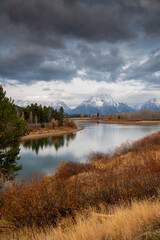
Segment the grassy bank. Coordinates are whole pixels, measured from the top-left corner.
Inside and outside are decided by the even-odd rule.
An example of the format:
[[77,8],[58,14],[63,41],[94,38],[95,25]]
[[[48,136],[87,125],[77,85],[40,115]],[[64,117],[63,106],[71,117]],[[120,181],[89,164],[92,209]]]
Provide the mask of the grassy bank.
[[56,129],[43,129],[40,131],[34,131],[29,133],[31,134],[22,137],[21,140],[21,142],[35,139],[39,139],[55,136],[61,136],[75,132],[82,130],[83,130],[84,127],[78,126],[79,127],[75,126],[76,127],[60,127]]
[[[28,239],[133,239],[143,234],[143,239],[147,239],[145,234],[156,234],[155,238],[149,239],[158,239],[158,233],[160,226],[159,214],[160,204],[158,200],[160,184],[160,132],[148,136],[132,143],[127,142],[115,149],[115,153],[112,157],[106,154],[94,153],[90,156],[90,160],[86,164],[80,163],[63,163],[57,170],[54,176],[34,176],[29,184],[24,181],[20,183],[15,182],[0,193],[0,207],[1,221],[3,225],[0,229],[7,237],[6,230],[6,225],[8,230],[14,230],[14,234],[18,234],[15,229],[23,229],[23,238],[27,239],[27,234],[31,234],[31,230],[34,225],[34,236]],[[65,220],[71,216],[73,220]],[[39,233],[40,229],[44,229],[42,233]],[[50,227],[51,225],[55,228]]]

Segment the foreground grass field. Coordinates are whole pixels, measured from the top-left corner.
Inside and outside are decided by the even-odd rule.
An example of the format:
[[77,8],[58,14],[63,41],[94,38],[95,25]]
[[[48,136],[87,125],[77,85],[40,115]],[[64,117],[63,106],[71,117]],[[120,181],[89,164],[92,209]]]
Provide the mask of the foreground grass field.
[[112,208],[106,214],[106,210],[102,209],[98,212],[90,209],[82,214],[76,215],[75,219],[66,219],[60,222],[56,228],[48,227],[44,230],[45,229],[38,229],[34,227],[30,228],[25,228],[22,230],[14,232],[11,234],[6,235],[4,239],[9,240],[9,239],[16,240],[26,240],[31,239],[42,240],[91,240],[95,239],[100,240],[111,239],[115,240],[120,239],[135,239],[139,240],[146,239],[151,240],[156,240],[160,239],[160,203],[158,200],[154,201],[146,201],[139,202],[134,202],[129,206],[125,207],[125,208],[121,206]]
[[10,186],[0,193],[1,235],[4,239],[62,239],[66,240],[71,239],[96,239],[100,240],[109,239],[148,239],[152,240],[160,239],[160,204],[159,200],[160,178],[160,132],[159,132],[132,143],[127,142],[116,149],[113,156],[98,153],[94,153],[90,156],[90,160],[87,164],[77,163],[63,163],[57,170],[54,176],[35,176],[29,184],[22,181],[20,184],[15,182]]

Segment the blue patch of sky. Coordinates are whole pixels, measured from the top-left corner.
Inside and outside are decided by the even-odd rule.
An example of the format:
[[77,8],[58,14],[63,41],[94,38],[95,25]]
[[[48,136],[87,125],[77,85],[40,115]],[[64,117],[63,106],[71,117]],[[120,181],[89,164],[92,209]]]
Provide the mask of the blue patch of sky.
[[73,40],[69,39],[71,40],[66,40],[66,42],[65,43],[67,48],[71,50],[75,50],[77,48],[77,44],[81,41],[77,40]]

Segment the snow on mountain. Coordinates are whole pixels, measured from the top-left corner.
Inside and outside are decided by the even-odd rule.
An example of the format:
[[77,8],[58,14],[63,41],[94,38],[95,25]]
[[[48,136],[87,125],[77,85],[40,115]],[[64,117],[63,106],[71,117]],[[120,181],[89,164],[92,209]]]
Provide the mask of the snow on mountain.
[[111,105],[115,105],[115,103],[113,99],[110,95],[105,94],[103,95],[97,96],[93,96],[88,99],[89,100],[84,101],[81,105],[92,105],[96,107],[103,107],[104,104]]
[[[104,115],[110,113],[135,112],[134,111],[148,110],[147,109],[155,111],[160,109],[160,102],[158,99],[154,98],[151,99],[146,102],[142,105],[143,104],[137,104],[133,107],[129,106],[125,103],[119,102],[114,101],[112,97],[111,96],[107,94],[97,96],[93,96],[82,102],[80,105],[73,109],[69,108],[63,101],[58,101],[51,104],[43,104],[41,103],[42,106],[47,105],[47,106],[51,106],[55,109],[60,110],[58,109],[62,106],[65,112],[65,113],[72,114],[93,114],[98,113],[102,115]],[[31,104],[29,101],[17,100],[16,99],[15,104],[18,106],[22,107],[26,107]]]
[[[59,110],[60,107],[62,106],[66,114],[67,113],[68,113],[72,110],[62,101],[57,101],[57,102],[50,104],[44,103],[40,102],[42,103],[36,103],[39,105],[41,104],[43,106],[52,106],[54,109]],[[31,102],[27,101],[20,100],[16,100],[15,103],[17,106],[22,107],[28,107],[26,106],[31,105]]]
[[50,107],[51,105],[54,109],[59,110],[61,106],[62,107],[63,107],[65,113],[70,113],[71,109],[62,101],[58,101],[56,102],[51,104]]
[[134,111],[140,111],[143,104],[139,104],[139,103],[133,106],[135,107],[132,107],[136,110]]
[[91,114],[98,113],[103,114],[123,112],[130,112],[134,110],[126,104],[124,103],[115,102],[111,96],[107,94],[103,94],[105,95],[95,96],[93,96],[89,98],[89,99],[82,102],[81,104],[71,111],[71,114]]
[[121,102],[118,102],[117,105],[117,109],[119,113],[126,112],[133,112],[136,110],[134,108],[130,106],[125,103]]
[[150,99],[142,105],[142,106],[140,110],[151,110],[155,111],[160,110],[160,101],[156,98],[152,98]]
[[31,104],[29,101],[17,100],[16,99],[14,103],[16,103],[14,104],[20,107],[26,107]]

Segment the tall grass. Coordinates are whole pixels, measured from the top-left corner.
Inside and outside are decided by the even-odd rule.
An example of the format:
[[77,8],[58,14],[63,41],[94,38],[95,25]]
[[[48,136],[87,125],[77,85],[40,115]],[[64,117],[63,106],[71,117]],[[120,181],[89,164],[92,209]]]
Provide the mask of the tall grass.
[[74,220],[72,219],[66,219],[58,224],[57,228],[50,227],[45,229],[36,229],[34,226],[32,229],[26,228],[22,231],[18,231],[10,234],[4,239],[9,240],[28,240],[26,239],[35,240],[88,240],[94,240],[92,239],[101,240],[130,240],[159,239],[158,236],[160,236],[160,203],[158,200],[154,201],[145,200],[146,201],[139,202],[133,201],[130,206],[124,207],[120,206],[112,208],[106,213],[106,212],[103,208],[98,212],[92,209],[88,210],[88,211],[81,214],[77,214]]

